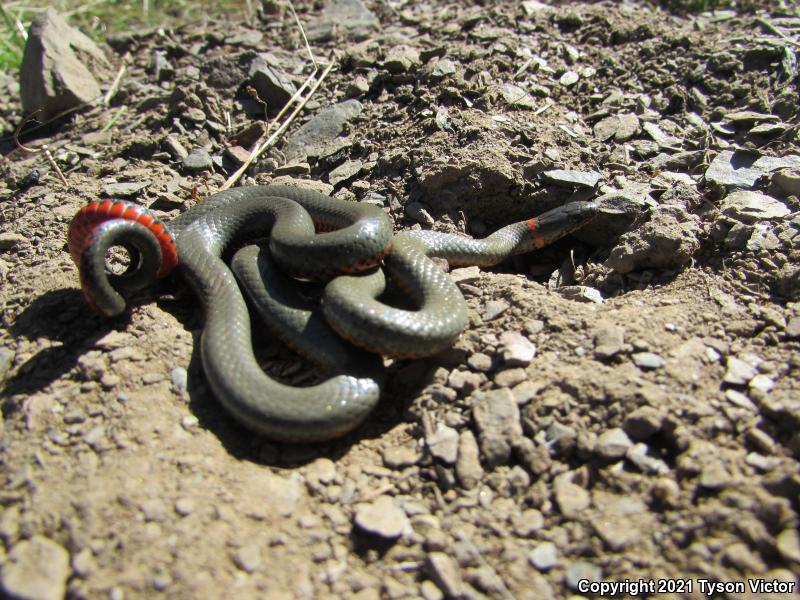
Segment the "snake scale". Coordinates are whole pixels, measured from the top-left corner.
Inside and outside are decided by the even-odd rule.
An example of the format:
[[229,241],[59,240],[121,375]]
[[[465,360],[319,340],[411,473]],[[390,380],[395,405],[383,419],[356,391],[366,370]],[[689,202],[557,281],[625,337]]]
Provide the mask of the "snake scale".
[[[150,286],[177,266],[204,306],[205,323],[200,342],[204,373],[217,399],[243,425],[274,440],[286,442],[312,442],[332,439],[353,430],[366,418],[379,399],[383,356],[421,357],[447,349],[467,325],[466,301],[450,278],[431,258],[446,258],[451,265],[492,266],[513,255],[541,247],[583,226],[598,212],[593,202],[572,202],[532,219],[509,225],[482,239],[429,231],[406,231],[393,236],[391,219],[381,208],[367,204],[342,201],[305,189],[276,186],[250,186],[216,193],[166,224],[145,208],[122,201],[93,202],[81,209],[71,221],[68,236],[69,250],[79,269],[82,288],[89,304],[102,314],[113,317],[126,309],[125,294]],[[273,332],[296,350],[317,362],[332,375],[318,385],[300,388],[279,383],[263,372],[254,355],[249,311],[237,279]],[[414,310],[394,309],[378,299],[387,285],[381,265],[418,308]],[[322,314],[298,291],[295,279],[327,281],[322,294]],[[115,245],[127,249],[131,261],[123,274],[111,274],[106,269],[106,252]],[[227,250],[268,237],[267,244],[242,246],[228,266],[222,257]]]

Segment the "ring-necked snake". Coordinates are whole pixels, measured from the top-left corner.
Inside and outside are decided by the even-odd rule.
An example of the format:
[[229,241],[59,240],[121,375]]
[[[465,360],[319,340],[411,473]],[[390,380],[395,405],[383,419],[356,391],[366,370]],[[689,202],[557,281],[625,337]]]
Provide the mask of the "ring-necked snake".
[[[382,209],[372,205],[337,200],[309,190],[276,186],[253,186],[218,192],[165,225],[146,209],[123,201],[94,202],[81,209],[70,224],[68,239],[70,253],[78,266],[84,295],[91,306],[108,317],[122,313],[127,303],[121,294],[144,288],[178,265],[204,306],[205,324],[201,339],[202,362],[210,387],[227,410],[245,426],[278,441],[301,442],[320,441],[340,436],[362,423],[379,399],[382,364],[379,354],[401,357],[420,357],[446,349],[467,325],[467,306],[457,286],[430,258],[445,258],[453,265],[492,266],[511,256],[539,248],[581,227],[598,212],[593,202],[573,202],[526,221],[510,225],[481,240],[430,231],[408,231],[392,236],[392,221]],[[248,308],[235,277],[241,281],[254,306],[288,344],[335,374],[319,385],[301,388],[280,384],[265,374],[254,357]],[[389,306],[376,299],[386,287],[381,262],[393,281],[412,298],[419,310],[403,310]],[[322,316],[289,278],[327,281],[322,296]],[[105,263],[107,250],[114,246],[126,247],[131,261],[124,274],[108,274]],[[268,246],[245,246],[234,255],[230,269],[222,258],[224,252],[240,243],[268,237]],[[365,350],[354,348],[331,331],[331,327],[343,338]]]

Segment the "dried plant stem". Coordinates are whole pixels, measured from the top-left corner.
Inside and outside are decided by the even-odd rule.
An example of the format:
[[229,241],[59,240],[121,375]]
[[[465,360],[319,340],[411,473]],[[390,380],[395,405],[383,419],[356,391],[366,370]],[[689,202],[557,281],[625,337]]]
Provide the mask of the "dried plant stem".
[[[270,147],[281,134],[285,131],[319,86],[327,76],[333,67],[335,61],[332,60],[319,77],[314,82],[305,96],[297,102],[294,108],[287,118],[283,121],[275,132],[271,135],[252,152],[247,160],[237,171],[230,176],[221,189],[224,190],[229,188],[238,181],[250,166],[266,149]],[[292,98],[277,117],[273,121],[274,124],[281,115],[305,87],[312,77],[310,77]]]

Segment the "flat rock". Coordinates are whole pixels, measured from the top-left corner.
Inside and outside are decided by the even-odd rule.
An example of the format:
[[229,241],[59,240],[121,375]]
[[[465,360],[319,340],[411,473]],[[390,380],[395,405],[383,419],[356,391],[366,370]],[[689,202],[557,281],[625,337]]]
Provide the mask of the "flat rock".
[[358,39],[364,39],[375,29],[379,26],[379,21],[373,12],[366,7],[362,0],[332,0],[325,8],[321,16],[307,25],[306,32],[310,41],[323,41],[343,36]]
[[334,169],[329,174],[329,183],[334,186],[340,183],[348,181],[355,177],[362,171],[363,167],[362,161],[356,159],[346,161]]
[[37,111],[36,119],[45,120],[61,112],[94,100],[100,96],[101,89],[97,79],[107,78],[111,72],[111,65],[100,48],[90,39],[78,30],[70,26],[59,13],[52,8],[48,8],[32,24],[29,30],[20,71],[20,91],[23,113],[32,114]]
[[119,198],[128,198],[136,196],[151,184],[147,181],[142,182],[112,182],[104,185],[103,190],[106,195]]
[[547,182],[564,187],[583,188],[595,188],[601,179],[601,174],[597,172],[587,172],[572,170],[557,169],[542,172],[541,177]]
[[480,444],[487,465],[493,467],[505,464],[509,461],[513,442],[522,435],[519,409],[509,389],[504,389],[473,393],[473,400],[472,415],[477,427]]
[[535,100],[528,91],[512,83],[504,83],[501,87],[500,91],[504,100],[509,106],[530,109],[536,108],[537,104]]
[[743,151],[722,151],[714,158],[705,173],[706,181],[727,187],[752,188],[760,178],[773,171],[784,168],[800,167],[800,155],[788,155],[784,157],[773,157],[763,156]]
[[666,361],[663,357],[658,354],[651,352],[639,352],[631,355],[631,358],[636,366],[642,369],[649,370],[659,369],[659,368],[663,367]]
[[776,219],[784,217],[791,213],[790,209],[782,202],[765,194],[751,191],[737,191],[726,196],[720,204],[720,211],[724,214],[742,222],[751,223],[762,220]]
[[392,46],[389,50],[384,61],[384,68],[393,74],[405,73],[414,69],[419,66],[421,62],[419,52],[414,48],[408,45],[400,44],[401,45]]
[[723,379],[724,382],[733,385],[745,385],[751,381],[758,373],[757,369],[749,363],[734,356],[729,356],[726,360],[726,372]]
[[561,513],[568,518],[579,518],[583,512],[591,505],[591,498],[587,490],[571,481],[569,472],[556,477],[553,486],[553,490],[556,503]]
[[458,454],[455,468],[457,476],[462,486],[466,489],[472,489],[477,486],[485,473],[479,459],[479,449],[476,438],[472,432],[468,429],[461,432],[459,436]]
[[404,511],[396,505],[391,497],[383,495],[370,503],[359,505],[355,515],[355,524],[364,531],[388,539],[394,539],[411,530],[410,522]]
[[558,564],[558,554],[556,545],[551,542],[542,542],[535,547],[528,555],[529,562],[540,571],[547,571]]
[[349,99],[319,113],[293,133],[287,137],[285,153],[287,162],[304,162],[310,157],[316,158],[328,155],[346,145],[346,141],[338,137],[343,132],[345,123],[354,119],[360,115],[363,109],[362,103],[354,99]]
[[579,590],[579,582],[586,580],[590,582],[596,582],[601,580],[602,576],[602,572],[601,568],[587,561],[577,561],[570,564],[565,573],[565,582],[570,589]]
[[596,123],[593,129],[595,136],[602,141],[607,141],[613,139],[617,142],[624,142],[634,137],[640,130],[640,120],[635,114],[629,113],[622,113],[620,114],[607,117]]
[[296,87],[284,73],[270,64],[265,57],[258,55],[253,58],[249,68],[249,77],[250,85],[255,89],[259,99],[267,105],[267,112],[273,113],[279,111],[290,99],[296,91]]
[[513,367],[523,367],[529,365],[532,361],[536,354],[536,346],[529,340],[519,332],[507,331],[500,334],[500,350],[506,366]]
[[627,434],[621,428],[613,428],[602,433],[597,439],[595,446],[595,452],[605,459],[617,459],[623,457],[633,444]]
[[432,456],[447,464],[455,464],[458,456],[459,434],[455,429],[447,426],[442,426],[430,435],[426,437],[426,444]]
[[203,148],[196,148],[189,153],[182,161],[182,165],[185,171],[190,172],[200,172],[213,168],[213,162],[209,153]]
[[466,591],[458,565],[455,561],[446,554],[442,552],[432,552],[427,555],[426,566],[431,578],[444,594],[446,598],[464,598]]
[[624,343],[624,329],[617,326],[602,326],[594,333],[595,356],[602,359],[607,359],[611,358],[620,352]]
[[60,545],[43,536],[35,536],[28,540],[20,541],[11,548],[0,573],[0,585],[9,598],[32,600],[62,600],[65,596],[67,579],[70,574],[70,556],[68,551]]

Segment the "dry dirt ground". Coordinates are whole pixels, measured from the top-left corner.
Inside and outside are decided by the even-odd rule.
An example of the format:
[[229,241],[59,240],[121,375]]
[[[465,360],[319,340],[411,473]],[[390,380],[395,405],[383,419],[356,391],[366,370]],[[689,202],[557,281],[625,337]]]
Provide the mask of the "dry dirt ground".
[[[335,57],[336,67],[281,142],[242,181],[307,180],[341,198],[377,203],[391,213],[397,228],[431,228],[480,235],[568,200],[606,195],[626,199],[630,214],[596,221],[578,236],[494,270],[456,272],[470,308],[470,326],[448,353],[420,361],[389,361],[383,401],[365,425],[341,441],[311,446],[275,445],[241,428],[225,414],[205,385],[196,345],[203,326],[198,304],[176,277],[120,319],[102,319],[85,306],[64,240],[69,219],[87,200],[123,195],[171,217],[214,191],[235,168],[247,135],[234,133],[263,119],[247,90],[248,66],[257,53],[299,85],[310,69],[297,27],[283,7],[267,1],[249,23],[220,21],[110,36],[105,51],[116,67],[128,52],[128,69],[110,106],[89,108],[23,138],[33,148],[46,143],[68,177],[62,185],[42,155],[16,150],[9,136],[21,119],[16,73],[3,75],[0,121],[6,132],[0,189],[0,380],[3,386],[0,580],[7,595],[34,598],[419,598],[599,598],[579,582],[654,581],[664,598],[800,598],[750,591],[756,579],[795,583],[800,561],[800,286],[798,282],[800,226],[798,173],[753,163],[758,155],[785,158],[798,152],[798,20],[784,13],[675,15],[638,2],[573,3],[550,8],[535,2],[474,5],[433,2],[373,3],[372,14],[335,23],[336,11],[313,2],[296,6],[319,58]],[[307,382],[315,372],[267,336],[262,354],[272,373]],[[347,118],[316,146],[297,127],[350,97]],[[710,591],[711,583],[743,583],[747,590]]]

